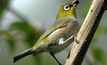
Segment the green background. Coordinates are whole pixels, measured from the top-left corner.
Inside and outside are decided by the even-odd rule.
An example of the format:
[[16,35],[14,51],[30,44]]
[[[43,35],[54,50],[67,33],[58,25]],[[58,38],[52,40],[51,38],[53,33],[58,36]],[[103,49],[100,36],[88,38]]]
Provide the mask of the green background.
[[[48,53],[44,53],[38,54],[37,55],[33,57],[32,55],[26,57],[15,63],[12,63],[12,57],[20,53],[34,45],[39,37],[40,37],[42,33],[53,25],[55,21],[57,12],[60,6],[65,3],[67,2],[71,2],[73,0],[3,0],[5,3],[6,4],[2,3],[0,5],[0,65],[57,65],[57,63]],[[91,65],[92,61],[94,63],[93,65],[107,65],[107,49],[106,51],[107,47],[107,11],[106,11],[103,16],[100,23],[96,33],[92,42],[89,49],[85,59],[84,60],[83,65]],[[76,10],[77,14],[77,18],[79,22],[81,28],[81,26],[85,18],[91,4],[91,0],[81,0],[80,4],[78,5]],[[66,50],[65,50],[61,52],[56,54],[57,59],[63,64],[64,63],[66,58],[69,51],[67,48]],[[8,5],[6,6],[10,8],[8,10],[5,6],[4,8],[3,5]],[[89,60],[91,60],[91,64],[89,61]],[[0,1],[1,2],[2,0]],[[87,60],[88,59],[88,62]]]

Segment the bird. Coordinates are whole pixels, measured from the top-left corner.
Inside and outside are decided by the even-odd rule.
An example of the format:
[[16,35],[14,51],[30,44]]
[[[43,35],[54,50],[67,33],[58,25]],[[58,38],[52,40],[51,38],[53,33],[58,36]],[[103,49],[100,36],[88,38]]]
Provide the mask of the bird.
[[59,9],[58,14],[57,12],[55,24],[50,27],[39,39],[35,44],[34,46],[23,52],[18,55],[14,56],[13,59],[13,63],[14,63],[19,60],[25,57],[26,56],[30,55],[32,54],[33,56],[40,53],[46,52],[50,53],[51,56],[56,60],[59,65],[63,65],[56,59],[55,54],[63,50],[69,46],[75,39],[73,38],[75,38],[75,34],[77,34],[79,27],[77,18],[76,13],[76,6],[78,5],[79,1],[77,0],[73,2],[74,3],[70,2],[66,3],[62,5]]

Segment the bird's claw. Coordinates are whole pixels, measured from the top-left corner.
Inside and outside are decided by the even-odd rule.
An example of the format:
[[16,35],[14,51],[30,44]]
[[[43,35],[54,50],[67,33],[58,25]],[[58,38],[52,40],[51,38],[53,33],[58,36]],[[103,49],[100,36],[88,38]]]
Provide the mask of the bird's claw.
[[77,34],[75,34],[74,37],[74,41],[79,44],[79,40],[77,40]]

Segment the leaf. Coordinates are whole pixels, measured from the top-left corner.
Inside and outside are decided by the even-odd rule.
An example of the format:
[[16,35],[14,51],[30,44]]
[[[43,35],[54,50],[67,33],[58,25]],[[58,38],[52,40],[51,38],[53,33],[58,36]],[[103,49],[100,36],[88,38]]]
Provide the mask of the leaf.
[[15,29],[13,30],[18,30],[19,32],[23,32],[27,35],[26,40],[26,42],[30,47],[34,45],[40,36],[40,33],[36,32],[38,31],[36,30],[31,26],[27,23],[25,22],[16,22],[12,24],[10,28],[10,30]]
[[[8,5],[10,1],[11,0],[1,0],[0,3],[0,20],[2,18],[3,12],[5,8],[4,6],[8,6]],[[5,5],[4,3],[5,1]]]
[[103,51],[99,48],[93,48],[92,51],[92,53],[96,61],[101,62],[99,63],[105,64],[105,55]]
[[7,40],[9,46],[12,51],[16,50],[15,49],[15,41],[13,40]]
[[36,54],[36,56],[34,56],[34,60],[37,62],[34,62],[38,65],[41,65],[41,60],[42,56],[41,58],[42,55],[40,54]]
[[104,28],[103,26],[104,32],[105,33],[107,34],[107,26],[105,26]]
[[26,40],[28,42],[28,46],[29,44],[31,48],[34,44],[35,44],[38,39],[40,35],[29,34]]
[[107,27],[105,26],[99,26],[96,31],[96,32],[92,41],[93,44],[90,46],[94,46],[100,37],[102,33],[103,33],[107,34]]
[[20,22],[16,22],[11,25],[10,29],[16,29],[20,31],[22,31],[26,33],[34,33],[36,30],[28,24],[26,22],[22,22],[18,21]]
[[7,31],[0,31],[0,36],[2,36],[8,43],[9,47],[13,52],[15,49],[15,40],[13,36]]
[[101,34],[103,31],[102,32],[103,28],[102,26],[99,26],[96,31],[94,37],[92,41],[93,43],[92,47],[93,46],[94,46],[99,38],[100,38]]
[[0,6],[0,20],[2,17],[2,13],[3,15],[4,8]]

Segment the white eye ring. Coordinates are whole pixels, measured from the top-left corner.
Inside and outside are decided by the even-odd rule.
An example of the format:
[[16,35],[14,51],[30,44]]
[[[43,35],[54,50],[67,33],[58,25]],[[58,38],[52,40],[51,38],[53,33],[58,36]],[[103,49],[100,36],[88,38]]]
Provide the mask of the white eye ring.
[[67,5],[65,5],[64,8],[64,10],[68,11],[69,9],[70,11],[70,7]]

